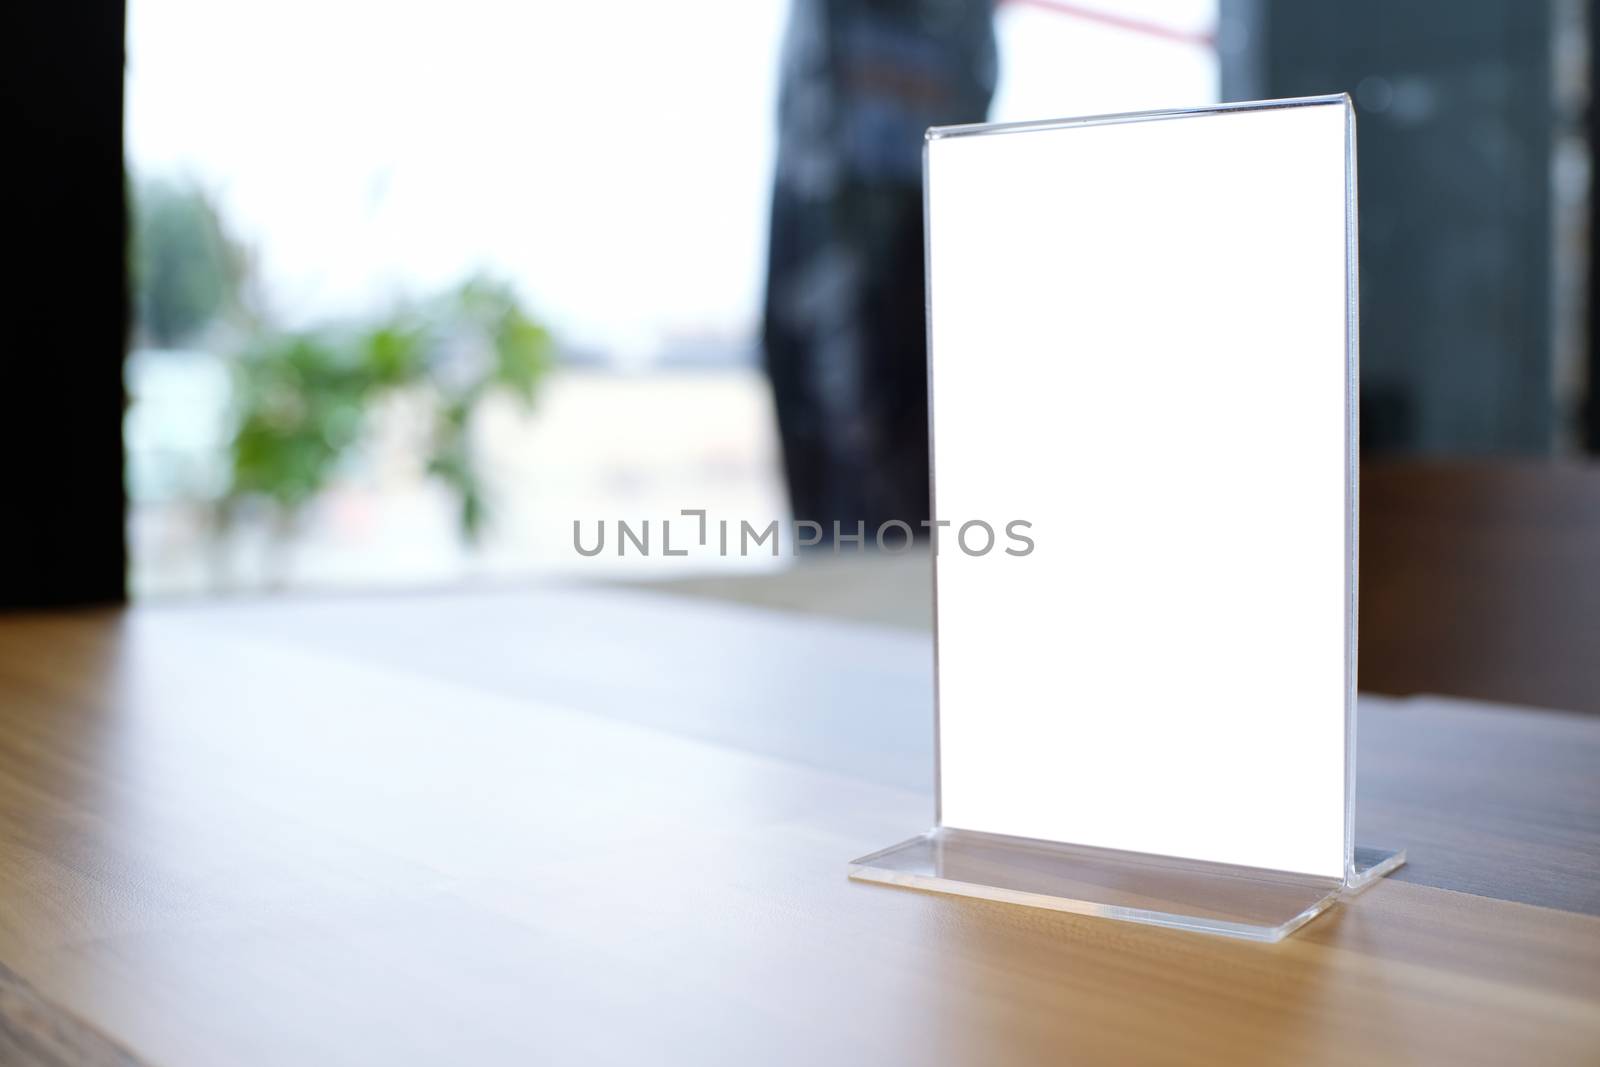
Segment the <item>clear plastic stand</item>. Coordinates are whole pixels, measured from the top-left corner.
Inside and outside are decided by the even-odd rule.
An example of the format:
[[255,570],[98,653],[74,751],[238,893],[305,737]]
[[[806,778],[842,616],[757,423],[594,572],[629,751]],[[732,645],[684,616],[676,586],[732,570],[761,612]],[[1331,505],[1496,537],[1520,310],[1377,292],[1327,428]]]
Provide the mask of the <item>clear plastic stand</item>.
[[1404,863],[1404,852],[1357,848],[1350,874],[1343,880],[938,828],[850,863],[850,878],[1074,913],[1269,942],[1279,941],[1343,897],[1351,896]]
[[[930,129],[925,174],[935,514],[956,524],[1002,511],[1035,520],[1041,547],[1034,559],[975,561],[965,544],[936,554],[936,811],[933,830],[851,862],[853,879],[1272,943],[1404,863],[1404,853],[1354,845],[1358,424],[1354,114],[1345,95],[1045,122]],[[1093,396],[1064,420],[1056,398]]]

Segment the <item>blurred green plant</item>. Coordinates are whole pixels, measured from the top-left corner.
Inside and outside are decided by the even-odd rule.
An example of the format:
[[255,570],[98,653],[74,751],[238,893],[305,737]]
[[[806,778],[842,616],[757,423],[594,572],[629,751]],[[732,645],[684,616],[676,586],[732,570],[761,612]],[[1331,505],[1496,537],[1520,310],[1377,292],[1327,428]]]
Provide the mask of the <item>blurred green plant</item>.
[[130,261],[137,325],[145,341],[155,347],[174,348],[193,340],[221,316],[240,310],[240,294],[249,267],[243,248],[230,237],[212,200],[198,185],[181,180],[149,179],[132,183],[133,227]]
[[386,396],[402,393],[424,396],[431,409],[431,431],[425,468],[456,496],[461,532],[470,543],[480,539],[487,516],[485,493],[472,445],[472,425],[484,399],[497,392],[529,407],[552,360],[552,337],[523,310],[508,284],[480,277],[428,302],[399,310],[378,323],[364,327],[263,335],[245,347],[238,360],[235,398],[239,420],[231,444],[231,484],[222,505],[224,522],[242,501],[265,498],[277,507],[281,522],[289,523],[328,485],[369,428],[370,411]]
[[308,504],[333,481],[370,432],[373,412],[387,397],[404,394],[428,405],[430,424],[424,468],[456,496],[460,529],[469,543],[480,540],[488,513],[485,490],[472,445],[472,426],[484,400],[497,392],[529,407],[552,360],[553,344],[548,332],[525,312],[508,284],[486,277],[475,278],[436,297],[399,308],[376,321],[296,332],[276,330],[250,297],[253,266],[246,250],[229,232],[213,200],[194,182],[170,178],[129,179],[134,226],[130,259],[139,343],[160,348],[200,345],[228,358],[233,367],[235,428],[229,445],[229,482],[217,510],[224,528],[246,502],[265,501],[274,507],[280,533],[291,527]]

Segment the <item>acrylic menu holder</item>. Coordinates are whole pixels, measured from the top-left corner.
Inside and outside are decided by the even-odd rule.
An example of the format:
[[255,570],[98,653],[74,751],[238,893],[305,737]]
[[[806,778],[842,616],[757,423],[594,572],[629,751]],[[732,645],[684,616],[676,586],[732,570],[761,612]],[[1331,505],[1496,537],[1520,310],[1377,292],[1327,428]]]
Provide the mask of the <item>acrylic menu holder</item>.
[[[935,561],[936,809],[933,829],[851,863],[850,878],[1272,942],[1404,863],[1404,853],[1355,844],[1358,432],[1355,126],[1346,95],[1030,123],[930,129],[925,158],[931,428],[936,522],[944,522]],[[1028,537],[981,553],[981,524]]]

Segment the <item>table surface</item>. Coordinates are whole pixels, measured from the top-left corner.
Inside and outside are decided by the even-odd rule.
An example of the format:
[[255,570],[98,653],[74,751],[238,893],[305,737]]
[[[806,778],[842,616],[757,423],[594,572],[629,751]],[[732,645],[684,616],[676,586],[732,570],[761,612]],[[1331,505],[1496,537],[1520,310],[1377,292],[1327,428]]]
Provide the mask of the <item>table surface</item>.
[[1600,1046],[1600,718],[1425,698],[1362,701],[1359,837],[1409,848],[1405,870],[1272,946],[847,881],[846,861],[923,829],[930,819],[931,646],[922,635],[645,594],[574,589],[525,593],[230,604],[0,618],[0,1063],[166,1064],[795,1062],[956,1063],[1098,1062],[1597,1062]]

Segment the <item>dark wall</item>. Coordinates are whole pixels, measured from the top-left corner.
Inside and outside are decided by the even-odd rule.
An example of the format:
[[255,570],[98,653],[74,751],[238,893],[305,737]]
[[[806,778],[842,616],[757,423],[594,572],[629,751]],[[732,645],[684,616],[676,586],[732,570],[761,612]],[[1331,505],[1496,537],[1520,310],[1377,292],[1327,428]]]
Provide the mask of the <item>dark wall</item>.
[[1342,0],[1332,3],[1221,0],[1222,93],[1225,101],[1349,91],[1357,103],[1361,239],[1362,442],[1368,452],[1547,453],[1557,433],[1552,395],[1551,266],[1551,7],[1541,1],[1459,0],[1421,4],[1379,0]]
[[125,4],[120,0],[9,0],[0,7],[0,99],[4,115],[0,210],[5,214],[3,257],[3,365],[0,374],[0,606],[95,603],[123,599],[125,566],[122,465],[123,358],[127,317],[122,121]]

